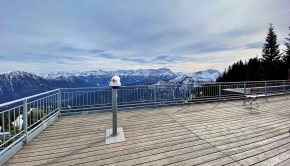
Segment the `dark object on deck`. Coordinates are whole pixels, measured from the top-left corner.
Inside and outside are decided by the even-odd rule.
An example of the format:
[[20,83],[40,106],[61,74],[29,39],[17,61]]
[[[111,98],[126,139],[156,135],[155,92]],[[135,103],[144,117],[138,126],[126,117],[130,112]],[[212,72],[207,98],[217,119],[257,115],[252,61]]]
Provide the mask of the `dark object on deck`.
[[253,94],[257,94],[258,92],[258,88],[254,87],[250,89],[252,95]]
[[290,69],[288,69],[288,80],[290,80]]

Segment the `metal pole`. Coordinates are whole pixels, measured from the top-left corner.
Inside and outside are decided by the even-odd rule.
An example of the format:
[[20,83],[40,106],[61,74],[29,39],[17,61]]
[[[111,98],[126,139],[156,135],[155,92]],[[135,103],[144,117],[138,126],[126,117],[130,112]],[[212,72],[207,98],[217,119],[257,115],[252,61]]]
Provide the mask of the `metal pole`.
[[113,123],[112,129],[113,128],[112,136],[116,136],[117,134],[117,92],[118,92],[116,88],[113,88],[112,91],[112,107],[113,115],[112,119]]
[[28,120],[27,105],[27,98],[25,98],[23,102],[23,123],[25,138],[25,142],[23,143],[27,144],[28,142]]

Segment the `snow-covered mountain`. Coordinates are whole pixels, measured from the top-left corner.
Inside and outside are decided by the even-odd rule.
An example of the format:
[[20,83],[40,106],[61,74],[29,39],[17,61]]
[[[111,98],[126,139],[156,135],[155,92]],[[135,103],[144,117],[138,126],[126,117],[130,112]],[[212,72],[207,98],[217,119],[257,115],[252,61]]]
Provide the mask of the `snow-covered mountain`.
[[25,96],[41,92],[50,89],[48,84],[46,80],[41,77],[38,76],[30,73],[18,71],[14,71],[12,72],[0,74],[0,102],[7,101],[10,99],[16,99]]
[[40,76],[46,79],[51,80],[68,80],[73,81],[71,80],[77,79],[81,80],[91,85],[92,86],[107,86],[110,79],[113,75],[118,75],[121,77],[122,81],[122,85],[138,85],[143,84],[148,85],[153,84],[161,80],[164,81],[168,81],[178,76],[177,75],[177,74],[171,71],[170,69],[166,68],[161,68],[159,69],[150,69],[128,70],[123,70],[109,71],[99,70],[95,71],[75,72],[57,72],[51,73],[37,74]]
[[60,72],[44,73],[40,73],[37,75],[44,77],[44,78],[55,79],[59,77],[72,77],[70,76],[79,77],[88,77],[95,76],[106,75],[113,76],[111,75],[128,76],[142,76],[146,77],[151,76],[158,76],[175,77],[176,75],[176,73],[172,72],[170,69],[166,68],[161,68],[159,69],[148,69],[128,70],[118,70],[114,71],[94,70],[90,71],[74,72]]
[[31,73],[20,71],[13,71],[11,72],[5,73],[1,73],[0,76],[0,103],[6,102],[12,100],[39,93],[58,88],[63,87],[72,87],[93,86],[77,78],[73,77],[60,77],[57,79],[48,79]]
[[173,73],[170,69],[166,68],[161,68],[159,69],[149,69],[131,70],[127,70],[107,71],[101,70],[82,72],[59,72],[40,74],[34,74],[20,71],[16,71],[5,73],[0,73],[0,103],[6,102],[12,100],[57,88],[68,87],[84,87],[107,86],[110,79],[113,75],[119,75],[122,80],[122,85],[141,85],[164,84],[168,83],[173,84],[190,84],[198,82],[210,82],[215,81],[220,74],[217,70],[210,69],[205,71],[201,71],[193,73]]
[[178,76],[168,81],[168,82],[160,81],[156,84],[162,85],[163,84],[193,84],[202,83],[211,82],[215,82],[218,77],[219,77],[221,73],[217,70],[212,69],[208,69],[208,70],[201,71],[190,73],[179,73]]

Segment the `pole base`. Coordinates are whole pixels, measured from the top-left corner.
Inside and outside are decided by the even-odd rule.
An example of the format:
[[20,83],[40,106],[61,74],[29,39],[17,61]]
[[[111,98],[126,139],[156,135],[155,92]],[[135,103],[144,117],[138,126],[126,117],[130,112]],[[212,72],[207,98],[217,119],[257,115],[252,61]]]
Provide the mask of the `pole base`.
[[121,127],[119,128],[117,128],[117,135],[113,136],[112,135],[112,131],[113,131],[111,127],[111,129],[107,129],[106,132],[106,137],[105,144],[109,144],[121,142],[125,141],[125,137],[124,135],[123,128]]

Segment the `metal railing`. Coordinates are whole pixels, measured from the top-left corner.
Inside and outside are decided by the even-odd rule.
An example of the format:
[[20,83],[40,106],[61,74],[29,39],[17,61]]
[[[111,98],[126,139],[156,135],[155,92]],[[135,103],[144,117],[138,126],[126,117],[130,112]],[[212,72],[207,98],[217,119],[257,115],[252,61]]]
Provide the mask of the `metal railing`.
[[[243,98],[245,94],[250,94],[252,89],[255,89],[257,94],[266,94],[264,96],[285,94],[290,91],[290,81],[283,80],[279,81],[272,81],[238,82],[225,82],[209,83],[187,84],[172,84],[160,85],[126,86],[120,87],[118,90],[118,107],[122,108],[156,106],[174,104],[180,104],[200,102],[213,101],[237,99]],[[73,113],[88,110],[92,110],[96,111],[101,110],[111,110],[111,104],[112,93],[110,87],[100,87],[96,88],[92,87],[93,88],[64,88],[60,89],[61,93],[61,113]]]
[[[93,87],[91,88],[63,88],[54,90],[28,97],[2,104],[0,104],[0,159],[8,151],[16,145],[23,142],[25,144],[42,131],[46,127],[55,120],[59,113],[63,114],[84,113],[88,111],[96,111],[111,110],[112,106],[112,89],[109,87]],[[121,109],[126,109],[134,107],[146,107],[151,106],[155,107],[164,105],[175,104],[183,104],[201,102],[240,99],[246,95],[251,94],[251,90],[255,89],[256,93],[261,94],[266,94],[264,96],[288,94],[290,91],[290,81],[285,80],[279,81],[266,81],[244,82],[223,82],[211,83],[181,84],[152,85],[136,86],[123,86],[118,89],[118,107]]]
[[6,103],[0,105],[0,159],[5,153],[7,151],[17,144],[25,144],[35,137],[37,134],[37,130],[42,124],[48,120],[53,116],[60,111],[60,89],[54,90],[28,97]]

